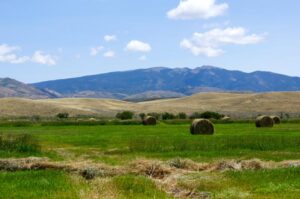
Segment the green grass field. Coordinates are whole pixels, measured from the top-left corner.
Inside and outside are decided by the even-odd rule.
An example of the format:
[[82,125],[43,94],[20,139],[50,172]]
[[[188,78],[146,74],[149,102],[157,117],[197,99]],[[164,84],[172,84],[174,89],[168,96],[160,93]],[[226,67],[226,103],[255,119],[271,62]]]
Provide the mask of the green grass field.
[[[167,162],[176,158],[187,159],[197,162],[214,162],[231,159],[242,160],[257,158],[266,161],[300,160],[300,123],[284,123],[273,128],[259,129],[255,127],[253,123],[231,123],[229,124],[215,124],[216,132],[214,136],[192,136],[189,132],[189,125],[185,124],[177,125],[162,124],[155,126],[127,125],[79,126],[42,126],[38,125],[15,127],[6,126],[0,128],[0,136],[5,137],[27,134],[34,140],[19,146],[18,150],[3,141],[0,145],[0,158],[23,157],[47,157],[56,162],[66,161],[71,162],[86,161],[113,166],[122,166],[130,164],[137,159],[156,160]],[[158,185],[147,176],[126,174],[114,177],[98,178],[88,181],[81,177],[66,172],[46,170],[47,171],[36,171],[0,172],[0,198],[172,198],[172,193],[165,193],[164,188]],[[178,187],[183,189],[192,190],[202,193],[208,193],[213,198],[300,198],[300,168],[284,168],[283,169],[230,171],[222,172],[193,172],[182,175],[178,178]]]

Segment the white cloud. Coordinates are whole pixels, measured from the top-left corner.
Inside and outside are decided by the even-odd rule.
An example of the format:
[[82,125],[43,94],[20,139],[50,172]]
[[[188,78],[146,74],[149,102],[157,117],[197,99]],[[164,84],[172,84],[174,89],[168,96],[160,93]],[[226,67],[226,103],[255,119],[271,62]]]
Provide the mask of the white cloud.
[[91,56],[95,56],[99,54],[104,48],[103,46],[98,46],[96,47],[92,47],[90,50],[90,54]]
[[178,6],[167,13],[167,16],[172,19],[206,19],[222,15],[226,12],[229,7],[226,3],[217,4],[215,0],[181,0]]
[[183,48],[188,49],[196,56],[203,55],[209,57],[214,57],[219,56],[225,52],[221,48],[221,46],[230,44],[237,45],[242,45],[255,44],[264,40],[264,36],[255,34],[251,34],[247,35],[247,31],[241,27],[236,27],[234,28],[218,29],[218,28],[210,30],[210,31],[202,33],[194,33],[192,39],[183,39],[179,45]]
[[47,65],[56,65],[56,61],[55,60],[52,56],[48,54],[44,54],[44,53],[40,51],[36,51],[31,57],[29,56],[19,56],[15,54],[16,52],[21,51],[21,48],[17,46],[10,46],[6,44],[2,44],[1,46],[0,44],[0,62],[15,64],[20,64],[28,62],[30,62]]
[[6,44],[2,44],[1,46],[0,44],[0,62],[2,62],[14,64],[19,64],[24,63],[30,60],[30,58],[28,56],[24,56],[20,57],[15,54],[16,52],[21,50],[21,48],[17,46],[10,46]]
[[2,44],[1,46],[0,44],[0,55],[9,54],[15,51],[21,50],[20,49],[20,47],[16,46],[10,46],[6,44]]
[[117,39],[116,35],[106,35],[105,34],[104,39],[106,42],[116,41]]
[[129,42],[126,47],[125,50],[129,51],[144,52],[150,52],[152,49],[150,44],[140,41],[136,40],[133,40]]
[[110,50],[110,51],[105,52],[103,55],[105,57],[110,58],[114,58],[116,56],[115,52]]
[[42,51],[36,51],[32,57],[31,61],[35,63],[46,65],[56,65],[56,61],[55,61],[54,57],[51,56],[51,55],[43,53]]
[[139,57],[140,62],[141,61],[143,61],[147,60],[147,56],[145,55],[143,55]]

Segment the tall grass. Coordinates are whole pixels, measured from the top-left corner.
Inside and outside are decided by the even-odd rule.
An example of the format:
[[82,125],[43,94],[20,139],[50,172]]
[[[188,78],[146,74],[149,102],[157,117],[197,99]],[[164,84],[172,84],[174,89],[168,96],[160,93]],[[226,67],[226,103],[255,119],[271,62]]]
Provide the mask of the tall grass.
[[0,172],[0,198],[3,199],[70,199],[89,198],[83,196],[85,192],[88,188],[88,185],[82,181],[74,179],[66,173],[59,171],[54,171],[46,170],[44,171],[30,171],[8,172]]
[[263,136],[251,135],[245,136],[225,136],[219,137],[209,136],[193,137],[193,139],[187,138],[182,138],[174,139],[152,137],[142,138],[133,139],[129,141],[129,148],[131,152],[166,152],[189,151],[218,151],[241,150],[245,150],[266,151],[275,150],[296,149],[300,147],[300,136],[293,136],[289,137],[285,136],[275,136],[267,135]]
[[172,197],[168,197],[166,193],[165,193],[156,186],[154,182],[147,178],[143,176],[142,176],[123,175],[125,176],[121,176],[113,178],[113,183],[117,189],[120,195],[121,196],[117,198],[132,198],[149,199],[158,198],[163,199],[170,198]]
[[92,126],[111,125],[141,125],[143,121],[137,120],[103,120],[95,121],[81,120],[63,119],[61,120],[56,120],[36,121],[37,122],[29,121],[0,121],[0,127],[22,127],[41,126]]
[[40,146],[38,143],[38,142],[32,135],[26,134],[23,134],[19,135],[4,135],[0,136],[0,150],[4,151],[13,152],[25,152],[23,153],[32,152],[39,152],[41,147]]

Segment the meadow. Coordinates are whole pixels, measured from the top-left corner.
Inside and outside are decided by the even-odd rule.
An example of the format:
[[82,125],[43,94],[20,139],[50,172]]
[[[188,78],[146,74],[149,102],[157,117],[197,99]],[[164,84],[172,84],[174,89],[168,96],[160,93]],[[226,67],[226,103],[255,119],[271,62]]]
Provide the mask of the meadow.
[[[97,177],[88,180],[75,173],[50,169],[42,170],[0,171],[0,195],[4,198],[172,198],[176,196],[183,198],[193,197],[198,198],[300,198],[300,170],[298,166],[254,169],[228,169],[220,171],[203,171],[187,168],[185,164],[213,164],[217,162],[233,160],[238,161],[257,159],[263,162],[275,162],[300,160],[300,124],[296,122],[286,122],[271,128],[256,128],[253,122],[241,122],[219,123],[215,124],[216,132],[214,136],[192,136],[189,132],[189,124],[185,122],[172,124],[172,122],[162,122],[156,126],[143,126],[138,123],[88,125],[63,124],[55,125],[50,123],[25,125],[0,125],[0,158],[48,157],[50,162],[59,162],[75,164],[82,162],[103,165],[114,168],[128,168],[137,162],[156,165],[161,164],[161,168],[168,168],[171,172],[161,178],[156,178],[143,173],[127,172],[118,175]],[[171,185],[169,181],[177,183]],[[180,194],[175,192],[178,188]]]

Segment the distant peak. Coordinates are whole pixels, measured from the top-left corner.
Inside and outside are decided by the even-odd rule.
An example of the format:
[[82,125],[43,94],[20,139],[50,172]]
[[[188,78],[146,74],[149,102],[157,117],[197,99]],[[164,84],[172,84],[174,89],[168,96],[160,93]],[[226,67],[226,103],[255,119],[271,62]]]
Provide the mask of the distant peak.
[[207,65],[205,65],[199,68],[205,70],[212,69],[221,69],[218,67]]
[[146,69],[146,71],[153,71],[158,72],[162,70],[169,69],[166,67],[154,67]]
[[20,82],[16,80],[8,77],[4,77],[6,78],[0,78],[0,81],[3,82],[11,82],[15,83],[18,82],[18,83]]
[[3,77],[5,78],[0,78],[0,80],[14,80],[14,79],[7,77]]

